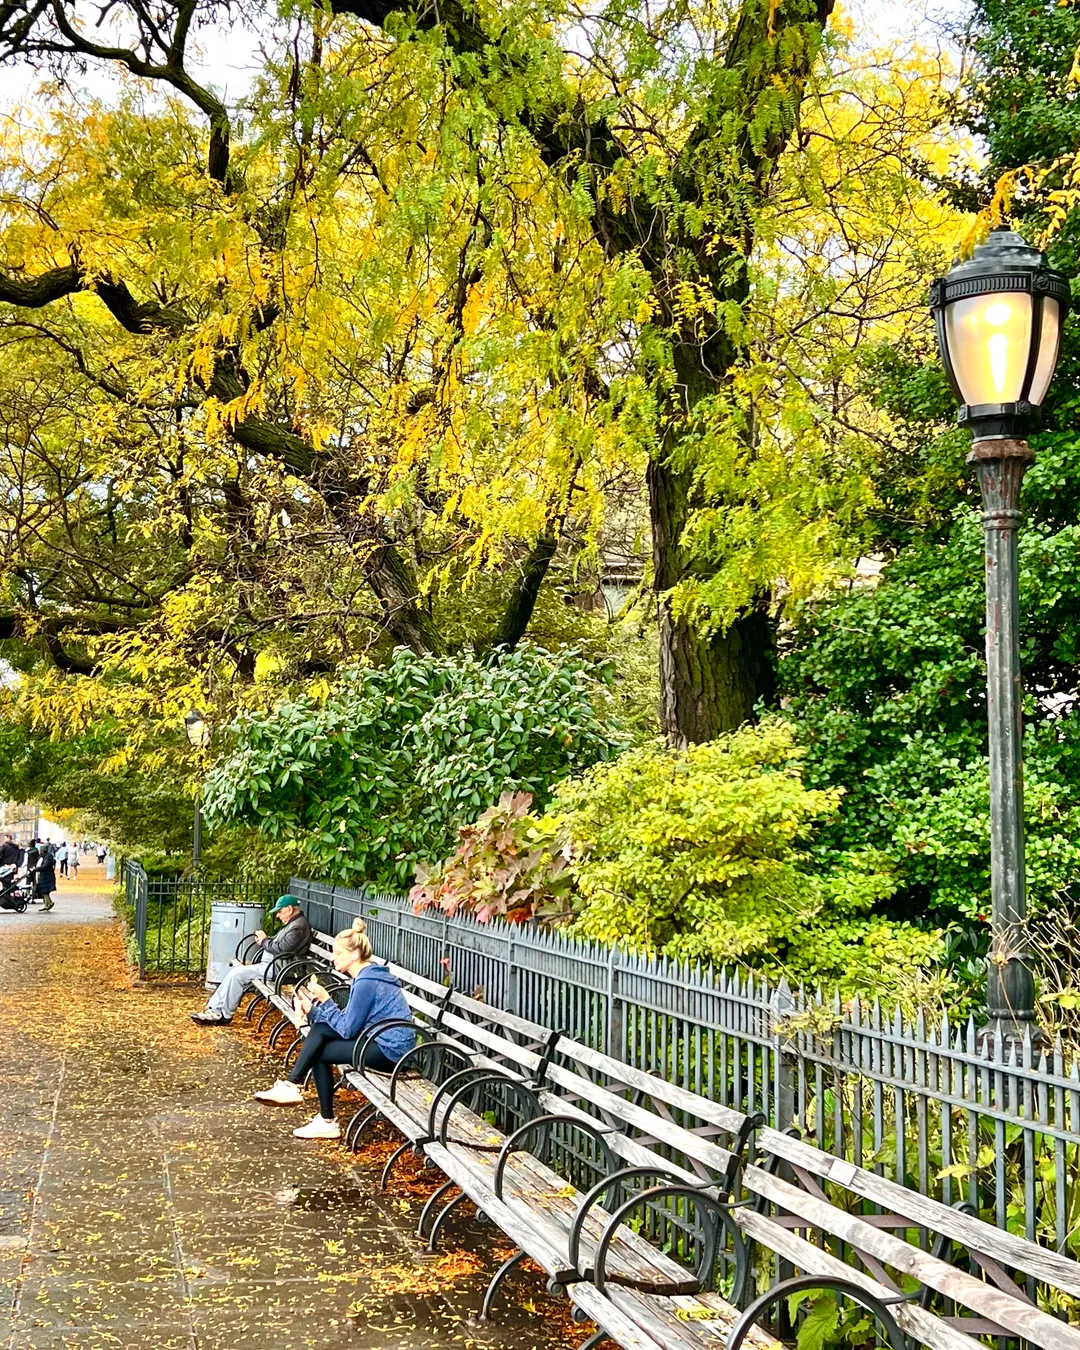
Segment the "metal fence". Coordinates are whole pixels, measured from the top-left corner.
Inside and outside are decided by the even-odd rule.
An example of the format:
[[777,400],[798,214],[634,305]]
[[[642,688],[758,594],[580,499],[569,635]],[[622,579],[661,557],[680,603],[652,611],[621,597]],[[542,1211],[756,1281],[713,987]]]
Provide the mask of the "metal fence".
[[1067,1062],[1060,1044],[1038,1053],[1029,1043],[1008,1055],[994,1043],[979,1046],[974,1023],[927,1025],[923,1016],[910,1023],[875,1006],[827,1002],[752,978],[581,943],[536,927],[478,923],[471,918],[415,913],[403,897],[292,879],[290,889],[303,900],[312,927],[333,933],[363,915],[377,955],[434,980],[450,978],[460,991],[567,1034],[612,1056],[744,1112],[761,1111],[778,1130],[796,1126],[818,1146],[947,1203],[968,1202],[991,1223],[1076,1256],[1080,1250],[1080,1068]]
[[211,907],[215,901],[268,903],[284,889],[280,882],[266,881],[205,879],[192,877],[148,875],[140,864],[128,862],[124,867],[125,895],[137,944],[139,975],[190,977],[203,974],[206,970]]

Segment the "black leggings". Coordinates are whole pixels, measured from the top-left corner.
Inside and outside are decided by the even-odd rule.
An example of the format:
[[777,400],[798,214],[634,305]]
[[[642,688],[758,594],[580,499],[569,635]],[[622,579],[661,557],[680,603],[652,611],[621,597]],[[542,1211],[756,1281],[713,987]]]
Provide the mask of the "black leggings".
[[[352,1064],[356,1038],[349,1040],[340,1038],[326,1022],[316,1022],[311,1027],[287,1080],[300,1085],[310,1070],[315,1084],[322,1116],[328,1120],[334,1117],[334,1077],[331,1065]],[[362,1067],[381,1072],[390,1072],[395,1066],[395,1061],[389,1059],[372,1038],[365,1049]]]

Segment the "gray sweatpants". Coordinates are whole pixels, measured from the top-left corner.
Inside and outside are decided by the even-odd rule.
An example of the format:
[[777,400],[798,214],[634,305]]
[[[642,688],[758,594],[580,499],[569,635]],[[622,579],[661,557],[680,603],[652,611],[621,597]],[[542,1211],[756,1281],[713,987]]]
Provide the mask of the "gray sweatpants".
[[245,990],[255,978],[266,974],[269,962],[231,967],[208,1001],[208,1010],[222,1016],[232,1017],[235,1013]]

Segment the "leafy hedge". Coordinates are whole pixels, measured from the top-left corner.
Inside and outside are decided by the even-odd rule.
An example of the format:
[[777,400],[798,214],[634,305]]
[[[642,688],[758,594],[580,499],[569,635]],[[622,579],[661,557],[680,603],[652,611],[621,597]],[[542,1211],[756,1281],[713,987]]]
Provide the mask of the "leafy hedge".
[[317,875],[392,887],[411,881],[417,862],[437,860],[451,851],[457,829],[508,791],[525,791],[544,804],[556,782],[613,754],[622,742],[603,706],[605,696],[588,663],[572,651],[555,654],[524,644],[497,660],[469,655],[425,658],[400,648],[385,667],[348,670],[323,700],[307,697],[284,702],[269,714],[250,714],[234,724],[235,748],[209,773],[204,794],[210,819],[251,825],[272,838],[293,841]]

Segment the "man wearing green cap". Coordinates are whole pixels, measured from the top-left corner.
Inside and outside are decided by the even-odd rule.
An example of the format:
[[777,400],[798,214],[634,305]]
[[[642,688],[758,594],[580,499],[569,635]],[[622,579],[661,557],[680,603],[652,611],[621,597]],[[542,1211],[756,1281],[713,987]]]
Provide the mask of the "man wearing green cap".
[[273,978],[273,963],[281,957],[283,964],[307,955],[312,938],[312,931],[296,897],[288,894],[280,896],[270,912],[281,922],[280,931],[270,939],[261,929],[254,934],[254,939],[261,949],[254,964],[233,964],[223,980],[212,995],[205,1010],[192,1014],[192,1021],[204,1026],[221,1026],[230,1022],[245,991],[256,977]]

